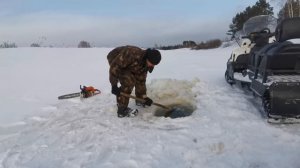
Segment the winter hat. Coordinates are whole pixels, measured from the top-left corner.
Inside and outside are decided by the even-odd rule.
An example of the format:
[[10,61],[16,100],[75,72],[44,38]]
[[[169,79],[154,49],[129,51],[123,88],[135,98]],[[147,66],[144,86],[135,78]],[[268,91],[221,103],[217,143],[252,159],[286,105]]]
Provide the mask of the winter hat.
[[156,65],[160,63],[159,62],[161,61],[161,55],[159,51],[155,49],[150,49],[150,48],[146,50],[146,60],[147,58],[149,62],[150,61],[152,64]]

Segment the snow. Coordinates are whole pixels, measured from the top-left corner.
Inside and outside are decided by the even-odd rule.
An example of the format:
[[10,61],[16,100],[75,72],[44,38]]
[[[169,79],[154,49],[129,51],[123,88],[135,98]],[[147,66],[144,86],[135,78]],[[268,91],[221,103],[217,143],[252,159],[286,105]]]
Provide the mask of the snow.
[[[28,48],[0,49],[0,73],[1,85],[0,90],[1,96],[0,101],[0,168],[9,168],[66,167],[70,168],[117,167],[141,167],[145,168],[160,167],[189,167],[230,168],[235,167],[260,168],[273,168],[277,167],[294,168],[300,166],[300,138],[299,125],[274,125],[267,123],[262,113],[260,101],[247,92],[236,86],[232,87],[225,82],[224,77],[226,62],[230,55],[233,47],[208,50],[194,50],[184,49],[165,51],[161,51],[163,57],[161,62],[148,77],[147,82],[148,94],[155,102],[169,106],[176,105],[190,106],[194,111],[191,116],[173,119],[153,116],[161,107],[152,106],[147,108],[136,107],[134,101],[130,101],[130,107],[139,109],[139,115],[134,118],[117,118],[116,113],[115,98],[110,92],[110,85],[108,79],[108,64],[105,56],[113,48],[94,48],[88,49],[66,48]],[[75,98],[64,100],[57,100],[58,96],[69,93],[78,92],[80,84],[91,85],[101,90],[102,94],[86,99]]]

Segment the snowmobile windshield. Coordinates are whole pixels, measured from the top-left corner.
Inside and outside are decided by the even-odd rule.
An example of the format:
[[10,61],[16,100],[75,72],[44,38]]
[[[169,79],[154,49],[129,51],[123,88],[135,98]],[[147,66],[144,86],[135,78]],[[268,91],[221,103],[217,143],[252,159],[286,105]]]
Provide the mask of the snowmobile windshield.
[[277,19],[275,17],[267,15],[261,15],[250,18],[246,21],[243,26],[243,31],[244,35],[249,35],[251,33],[255,32],[259,32],[266,28],[269,28],[271,32],[275,32],[275,31],[277,24]]

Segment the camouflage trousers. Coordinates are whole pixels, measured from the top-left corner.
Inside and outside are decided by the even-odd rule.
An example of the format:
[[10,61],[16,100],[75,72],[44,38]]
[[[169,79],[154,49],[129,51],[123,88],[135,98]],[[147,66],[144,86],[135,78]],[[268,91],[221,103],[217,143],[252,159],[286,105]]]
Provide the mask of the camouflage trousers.
[[[141,76],[140,75],[136,75],[128,71],[124,71],[119,77],[119,81],[121,85],[121,92],[123,92],[127,94],[131,94],[133,90],[134,87],[135,89],[135,93],[136,97],[141,98],[146,94],[145,79],[146,78],[141,78]],[[128,107],[129,99],[130,98],[121,95],[117,97],[117,101],[118,107]]]

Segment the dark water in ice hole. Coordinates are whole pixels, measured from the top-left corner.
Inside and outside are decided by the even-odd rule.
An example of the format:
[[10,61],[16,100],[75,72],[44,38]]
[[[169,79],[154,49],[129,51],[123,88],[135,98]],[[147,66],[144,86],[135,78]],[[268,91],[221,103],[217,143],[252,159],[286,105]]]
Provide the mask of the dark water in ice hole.
[[160,117],[164,117],[177,118],[190,116],[194,111],[196,109],[193,106],[189,105],[171,105],[173,106],[168,106],[173,110],[168,110],[161,108],[157,108],[154,114],[154,116]]

